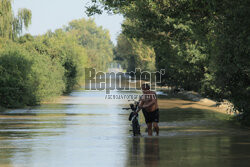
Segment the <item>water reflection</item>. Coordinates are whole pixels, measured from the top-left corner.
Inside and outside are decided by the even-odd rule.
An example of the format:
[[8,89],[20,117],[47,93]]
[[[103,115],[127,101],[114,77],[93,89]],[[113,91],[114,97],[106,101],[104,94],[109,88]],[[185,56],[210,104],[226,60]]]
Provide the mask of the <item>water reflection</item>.
[[144,149],[145,147],[144,154],[144,164],[146,167],[149,166],[158,166],[158,163],[160,159],[160,156],[159,151],[160,153],[159,144],[159,138],[155,138],[147,137],[149,138],[144,138]]
[[198,167],[215,166],[247,166],[250,158],[250,136],[248,131],[233,127],[223,121],[217,120],[217,114],[208,111],[190,108],[186,109],[176,108],[171,108],[167,110],[161,110],[161,121],[160,125],[161,131],[159,137],[147,137],[145,132],[142,137],[132,137],[130,131],[130,123],[128,119],[129,112],[120,109],[128,106],[127,100],[105,100],[105,92],[85,92],[82,90],[76,90],[70,96],[66,97],[56,104],[45,104],[30,109],[12,110],[0,114],[0,166],[58,166],[62,167],[75,166],[87,166],[130,167],[168,166],[173,167],[186,166]]
[[159,138],[157,137],[133,137],[131,140],[131,145],[128,158],[129,157],[127,166],[143,166],[147,167],[154,166],[158,166],[160,159],[160,155]]
[[[168,166],[175,167],[184,166],[201,167],[207,167],[216,166],[220,167],[229,166],[229,167],[240,166],[247,167],[250,156],[249,150],[250,148],[250,139],[245,136],[241,136],[235,137],[231,136],[209,136],[205,137],[181,138],[146,137],[142,138],[133,138],[128,142],[130,146],[128,150],[128,159],[126,165],[132,167],[136,166],[141,167],[164,167]],[[245,141],[241,143],[239,141]]]
[[100,166],[100,162],[104,166],[123,166],[125,157],[123,155],[126,151],[125,139],[128,135],[129,122],[121,109],[128,102],[116,101],[105,101],[105,92],[85,92],[81,90],[77,90],[57,104],[45,104],[29,109],[10,110],[0,114],[0,166],[68,166]]

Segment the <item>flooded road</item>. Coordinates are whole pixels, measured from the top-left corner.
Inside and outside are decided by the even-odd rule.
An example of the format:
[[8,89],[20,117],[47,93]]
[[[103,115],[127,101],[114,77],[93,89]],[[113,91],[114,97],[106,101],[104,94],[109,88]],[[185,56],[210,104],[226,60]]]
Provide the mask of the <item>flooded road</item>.
[[[159,137],[148,137],[144,131],[146,125],[142,125],[143,137],[131,137],[130,124],[128,120],[129,111],[122,110],[123,107],[127,107],[129,103],[127,100],[111,100],[105,99],[105,92],[86,92],[80,89],[73,92],[68,96],[61,99],[58,103],[52,104],[46,104],[28,109],[24,109],[10,110],[0,114],[0,167],[33,167],[58,166],[62,167],[89,166],[100,167],[155,166],[185,167],[228,166],[249,166],[248,160],[250,160],[250,135],[249,130],[241,129],[232,125],[228,121],[221,119],[223,115],[202,109],[181,108],[175,107],[161,109],[160,114],[160,127],[161,129]],[[160,103],[165,104],[164,99]],[[115,92],[118,95],[123,93]]]

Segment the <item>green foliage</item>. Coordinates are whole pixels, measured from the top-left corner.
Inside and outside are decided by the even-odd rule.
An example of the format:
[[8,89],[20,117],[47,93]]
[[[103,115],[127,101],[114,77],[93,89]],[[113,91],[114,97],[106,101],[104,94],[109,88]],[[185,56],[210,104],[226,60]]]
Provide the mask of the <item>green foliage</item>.
[[19,9],[17,17],[15,17],[12,23],[12,30],[13,28],[12,37],[14,39],[16,39],[19,34],[20,36],[24,27],[26,30],[31,23],[32,14],[30,10],[26,9]]
[[87,20],[83,19],[78,19],[80,20],[75,20],[71,21],[67,27],[65,27],[66,32],[67,32],[77,39],[79,44],[83,47],[86,48],[89,66],[96,68],[98,70],[102,70],[104,71],[109,67],[110,63],[113,59],[113,45],[110,39],[110,37],[109,32],[101,27],[98,27],[92,19]]
[[26,34],[18,38],[17,42],[21,44],[23,43],[30,42],[28,41],[34,42],[34,37],[30,34]]
[[65,87],[62,79],[64,73],[60,64],[51,61],[51,59],[45,55],[41,55],[36,53],[31,53],[24,50],[21,46],[11,42],[9,42],[5,47],[4,51],[1,51],[0,56],[0,105],[6,107],[21,107],[27,105],[33,105],[37,104],[42,100],[48,99],[54,96],[59,96]]
[[[55,33],[49,32],[42,36],[37,37],[35,40],[28,41],[24,46],[30,51],[34,52],[38,52],[39,54],[43,54],[47,55],[50,59],[61,64],[61,65],[64,69],[64,81],[66,85],[66,88],[64,93],[69,93],[74,88],[82,83],[84,75],[83,74],[84,68],[87,67],[87,58],[86,49],[79,45],[77,39],[75,39],[72,35],[65,32],[61,29],[59,29],[54,32]],[[21,42],[26,40],[28,38],[21,38],[19,41]]]
[[156,56],[156,65],[157,69],[166,68],[166,76],[163,83],[173,86],[179,86],[187,89],[196,90],[207,96],[214,98],[218,100],[227,99],[234,104],[235,108],[244,114],[244,123],[249,122],[250,108],[249,104],[250,98],[250,89],[249,85],[250,81],[249,75],[250,71],[249,56],[249,43],[250,29],[249,14],[250,10],[249,6],[250,0],[234,0],[230,1],[222,0],[203,1],[191,0],[185,0],[181,1],[171,0],[158,1],[148,0],[133,0],[129,1],[117,0],[105,0],[99,1],[93,0],[93,6],[88,7],[87,13],[91,15],[98,11],[97,13],[101,13],[102,9],[123,14],[127,21],[123,25],[123,34],[131,38],[142,39],[148,43],[154,48]]
[[[247,123],[250,117],[250,103],[249,105],[250,97],[250,85],[249,87],[250,79],[250,63],[249,59],[250,47],[250,37],[249,39],[250,32],[249,28],[250,24],[248,17],[250,13],[248,5],[249,1],[238,0],[240,1],[233,1],[230,3],[224,3],[224,7],[225,11],[218,11],[218,16],[220,19],[216,22],[216,26],[215,31],[216,36],[213,37],[213,49],[211,52],[211,59],[209,68],[211,80],[214,86],[212,87],[208,87],[208,91],[213,92],[216,96],[217,99],[228,99],[234,104],[235,108],[241,112],[243,112],[246,118],[244,122]],[[214,92],[214,87],[220,91]]]
[[[20,10],[11,27],[7,28],[10,31],[2,31],[4,39],[0,37],[0,106],[9,108],[22,107],[28,105],[35,105],[40,103],[41,101],[48,100],[63,93],[68,93],[83,83],[84,79],[84,68],[89,67],[93,67],[104,71],[109,65],[113,58],[113,47],[107,30],[102,29],[102,27],[97,27],[93,20],[84,20],[84,19],[72,21],[69,26],[63,29],[59,29],[54,32],[50,32],[50,31],[43,35],[34,37],[29,34],[19,37],[18,36],[21,32],[23,26],[26,27],[30,24],[30,16],[28,10],[24,9]],[[8,40],[6,36],[6,32],[9,32],[12,40]]]
[[15,17],[12,10],[11,0],[1,0],[0,3],[0,37],[11,39],[16,39],[18,35],[20,35],[24,27],[26,30],[31,23],[31,20],[32,14],[30,10],[26,9],[19,9],[18,13],[19,14]]
[[143,43],[144,42],[140,40],[132,39],[128,38],[121,34],[118,38],[117,46],[115,49],[116,57],[114,58],[124,66],[129,72],[131,71],[135,71],[135,68],[139,68],[143,71],[154,71],[155,69],[155,54],[153,48]]
[[12,11],[11,0],[1,0],[0,3],[0,106],[9,108],[22,107],[28,105],[35,105],[45,100],[49,100],[54,97],[62,94],[71,92],[75,88],[82,84],[84,80],[84,68],[93,67],[99,70],[106,70],[113,58],[113,46],[110,40],[109,32],[101,27],[98,27],[93,20],[86,20],[84,19],[71,21],[68,26],[63,29],[59,29],[54,32],[50,31],[43,35],[35,37],[29,34],[20,37],[23,28],[27,28],[31,23],[31,11],[27,9],[20,9],[16,17],[14,16]]
[[27,97],[33,97],[31,93],[31,91],[29,91],[29,86],[31,86],[28,80],[29,76],[28,77],[30,70],[31,72],[31,61],[25,58],[21,55],[16,52],[8,52],[10,53],[5,53],[1,54],[0,61],[0,72],[1,76],[0,80],[1,86],[0,84],[0,89],[1,105],[7,107],[12,107],[10,106],[19,107],[24,104],[28,104],[30,99]]
[[11,2],[10,0],[1,0],[0,3],[0,37],[8,38],[12,38],[12,26],[13,16]]

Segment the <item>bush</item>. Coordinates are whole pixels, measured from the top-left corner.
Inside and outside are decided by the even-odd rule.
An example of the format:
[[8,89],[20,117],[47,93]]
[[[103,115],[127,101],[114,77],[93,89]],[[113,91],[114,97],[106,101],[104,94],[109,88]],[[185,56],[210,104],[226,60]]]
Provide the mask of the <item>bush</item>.
[[54,62],[47,56],[36,53],[28,52],[24,50],[18,45],[13,43],[0,52],[0,106],[11,108],[22,107],[26,105],[33,105],[37,104],[41,101],[52,97],[60,95],[64,89],[63,77],[64,73],[63,68],[58,63]]
[[64,92],[64,93],[68,93],[72,91],[76,86],[81,84],[83,82],[84,72],[83,74],[84,68],[85,66],[86,68],[87,60],[87,56],[85,48],[79,45],[77,40],[71,36],[67,35],[66,33],[59,29],[55,33],[49,32],[46,34],[42,36],[37,37],[34,41],[26,41],[28,42],[21,44],[30,52],[32,52],[45,55],[50,59],[55,62],[59,64],[63,67],[62,71],[64,71],[64,81],[66,88]]
[[38,104],[42,101],[51,99],[52,97],[71,92],[76,87],[82,84],[84,80],[84,68],[92,66],[98,69],[106,70],[113,58],[112,50],[113,46],[108,35],[108,31],[96,26],[93,20],[86,21],[83,19],[78,21],[73,21],[66,29],[59,29],[54,32],[50,31],[43,35],[34,37],[29,34],[17,38],[13,41],[0,37],[0,106],[10,108],[22,107],[28,105],[34,105]]

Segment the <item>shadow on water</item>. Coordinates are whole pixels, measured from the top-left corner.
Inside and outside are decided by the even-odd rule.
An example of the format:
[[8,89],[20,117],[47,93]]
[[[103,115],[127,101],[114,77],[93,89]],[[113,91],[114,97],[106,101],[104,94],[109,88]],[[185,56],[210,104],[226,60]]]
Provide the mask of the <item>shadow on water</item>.
[[[128,118],[129,111],[124,111],[120,108],[127,107],[129,102],[126,100],[109,100],[105,99],[105,92],[93,91],[91,92],[80,89],[71,93],[71,95],[61,99],[61,101],[54,104],[46,104],[28,109],[9,110],[0,114],[0,167],[5,166],[58,166],[62,167],[75,166],[99,166],[118,167],[137,166],[142,167],[155,166],[185,167],[228,166],[248,166],[248,161],[250,158],[250,136],[248,131],[241,129],[230,124],[227,120],[224,114],[216,113],[208,109],[201,105],[195,105],[199,108],[192,108],[193,102],[187,101],[182,101],[178,102],[174,100],[160,103],[161,108],[160,113],[160,127],[161,129],[159,137],[147,137],[146,132],[143,132],[142,137],[132,137],[129,131],[130,125]],[[115,94],[124,94],[129,92],[112,92]],[[145,130],[145,124],[142,124],[142,131]]]

